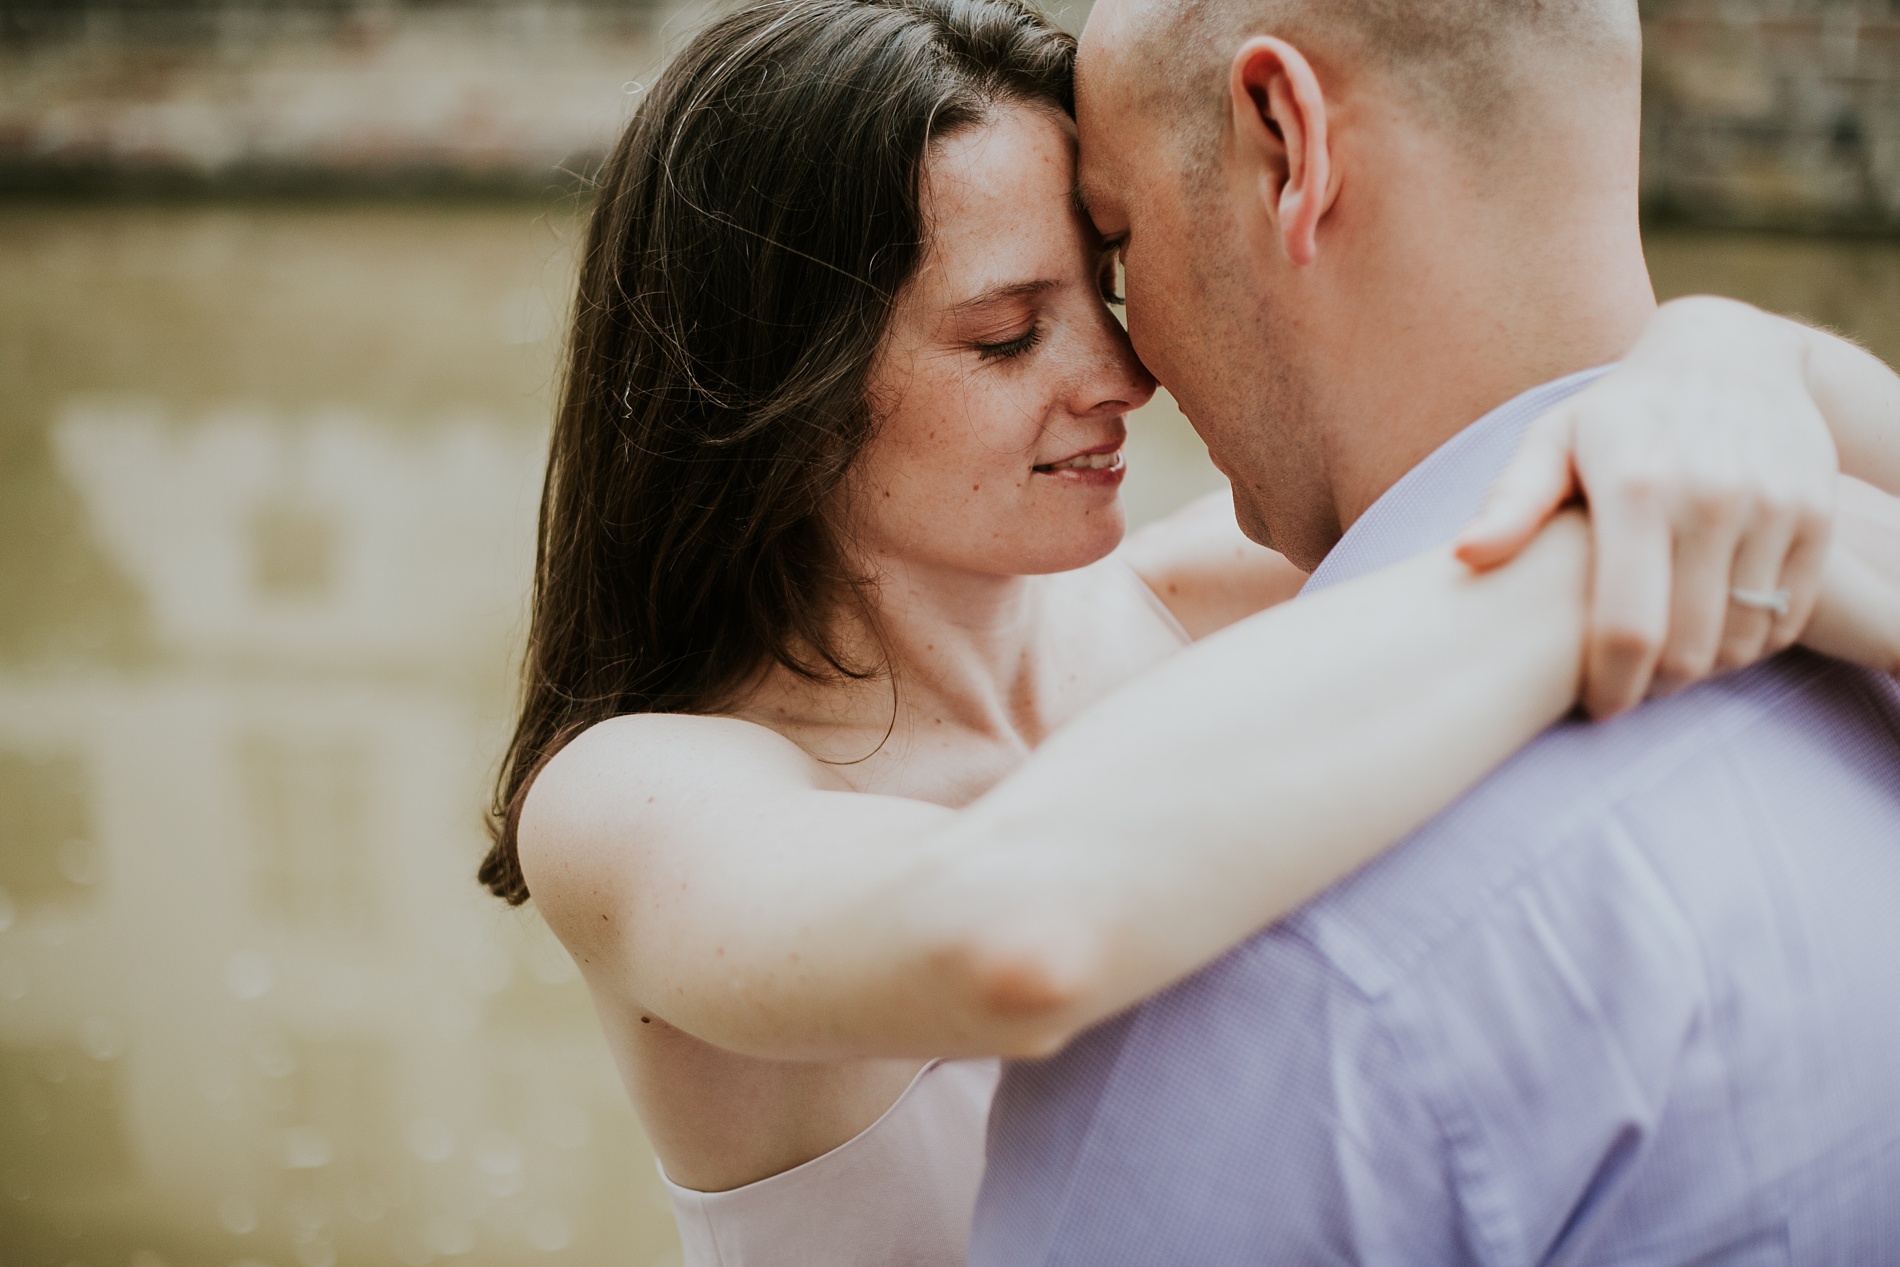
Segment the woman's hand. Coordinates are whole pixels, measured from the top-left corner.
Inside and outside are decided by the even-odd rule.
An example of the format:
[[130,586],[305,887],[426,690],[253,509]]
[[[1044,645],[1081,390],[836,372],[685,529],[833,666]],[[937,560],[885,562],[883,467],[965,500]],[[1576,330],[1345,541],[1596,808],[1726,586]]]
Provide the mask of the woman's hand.
[[[1511,559],[1550,513],[1579,493],[1589,502],[1595,547],[1583,703],[1599,719],[1627,709],[1650,694],[1679,688],[1720,669],[1741,667],[1792,644],[1808,622],[1821,588],[1834,514],[1838,465],[1834,440],[1809,384],[1808,344],[1802,327],[1732,301],[1699,298],[1663,305],[1627,357],[1599,381],[1533,423],[1519,452],[1457,548],[1460,559],[1481,570]],[[1735,602],[1735,590],[1787,594],[1780,612]]]

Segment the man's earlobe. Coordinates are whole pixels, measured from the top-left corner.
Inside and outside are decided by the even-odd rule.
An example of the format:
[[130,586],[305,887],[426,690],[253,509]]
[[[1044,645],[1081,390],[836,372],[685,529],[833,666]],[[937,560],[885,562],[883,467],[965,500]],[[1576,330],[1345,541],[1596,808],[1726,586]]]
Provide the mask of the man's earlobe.
[[1327,103],[1312,65],[1298,49],[1278,37],[1258,36],[1244,42],[1231,63],[1230,95],[1239,161],[1256,168],[1265,214],[1270,218],[1288,260],[1297,266],[1310,265],[1317,257],[1317,227],[1331,199],[1330,155],[1327,131]]

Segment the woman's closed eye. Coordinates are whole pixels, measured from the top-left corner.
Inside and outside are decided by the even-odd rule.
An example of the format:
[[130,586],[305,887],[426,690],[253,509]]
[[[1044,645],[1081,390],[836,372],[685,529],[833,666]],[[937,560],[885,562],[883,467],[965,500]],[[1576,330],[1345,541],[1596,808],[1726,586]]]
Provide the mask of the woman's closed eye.
[[1003,340],[990,342],[978,341],[972,345],[983,360],[1010,359],[1024,355],[1040,343],[1042,336],[1040,323],[1035,323],[1019,334]]

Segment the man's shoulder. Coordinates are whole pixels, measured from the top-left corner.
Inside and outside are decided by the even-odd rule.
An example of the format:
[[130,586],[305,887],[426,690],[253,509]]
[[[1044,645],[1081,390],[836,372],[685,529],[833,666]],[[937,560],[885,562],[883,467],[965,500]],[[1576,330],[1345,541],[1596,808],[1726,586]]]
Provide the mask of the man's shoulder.
[[[1450,938],[1470,935],[1512,905],[1512,895],[1547,871],[1570,864],[1579,851],[1622,851],[1625,866],[1666,866],[1669,853],[1703,860],[1727,847],[1740,848],[1765,811],[1797,799],[1811,803],[1819,789],[1809,780],[1834,774],[1900,780],[1900,689],[1888,679],[1798,649],[1747,671],[1647,705],[1606,724],[1570,720],[1551,729],[1394,849],[1283,922],[1274,935],[1300,941],[1360,993],[1377,997],[1410,975]],[[1581,904],[1603,897],[1587,889],[1564,896]],[[1814,830],[1826,831],[1827,813],[1809,814]]]
[[1890,1071],[1900,1015],[1888,978],[1900,946],[1900,690],[1850,667],[1797,653],[1600,726],[1557,727],[1391,852],[1291,917],[1142,1005],[1087,1032],[1050,1061],[1012,1065],[992,1114],[989,1165],[971,1261],[1066,1264],[1155,1261],[1157,1246],[1198,1262],[1254,1262],[1265,1243],[1289,1261],[1538,1261],[1576,1229],[1591,1261],[1706,1261],[1758,1231],[1753,1212],[1811,1182],[1832,1193],[1890,1139],[1900,1108]]

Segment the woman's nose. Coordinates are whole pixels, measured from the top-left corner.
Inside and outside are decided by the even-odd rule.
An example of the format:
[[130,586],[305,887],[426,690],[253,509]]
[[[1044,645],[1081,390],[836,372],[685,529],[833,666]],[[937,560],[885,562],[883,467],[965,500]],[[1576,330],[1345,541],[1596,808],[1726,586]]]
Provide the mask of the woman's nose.
[[1157,389],[1156,380],[1123,339],[1095,374],[1089,376],[1083,385],[1082,398],[1076,402],[1082,414],[1123,413],[1138,409],[1153,397]]

